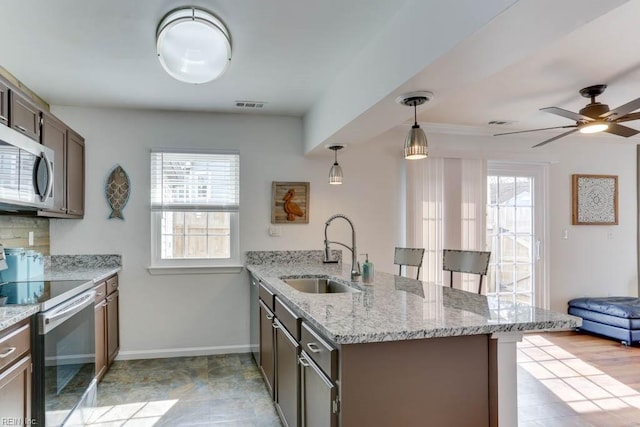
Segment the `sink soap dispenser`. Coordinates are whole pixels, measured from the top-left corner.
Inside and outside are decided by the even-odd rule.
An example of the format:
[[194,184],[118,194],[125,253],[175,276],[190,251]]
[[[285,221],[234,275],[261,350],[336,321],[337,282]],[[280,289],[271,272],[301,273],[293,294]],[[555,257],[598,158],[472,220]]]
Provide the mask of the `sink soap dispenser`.
[[363,283],[369,283],[373,282],[374,278],[374,264],[368,260],[368,254],[361,254],[366,257],[364,262],[362,266],[362,279]]

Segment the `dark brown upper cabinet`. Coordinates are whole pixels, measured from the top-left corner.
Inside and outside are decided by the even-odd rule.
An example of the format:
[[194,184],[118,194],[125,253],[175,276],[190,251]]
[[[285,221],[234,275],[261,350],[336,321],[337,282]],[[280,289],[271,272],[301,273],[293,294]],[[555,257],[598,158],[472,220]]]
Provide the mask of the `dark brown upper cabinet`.
[[42,144],[54,151],[54,202],[53,206],[50,210],[51,212],[67,214],[66,186],[66,174],[67,126],[52,115],[48,113],[43,113],[42,138]]
[[39,211],[38,216],[65,218],[82,218],[84,214],[84,139],[54,116],[45,112],[43,116],[42,135],[42,144],[54,150],[54,203],[52,209]]
[[0,80],[0,124],[7,125],[8,127],[9,121],[9,88],[4,82]]
[[39,107],[27,98],[15,91],[11,90],[9,94],[10,111],[9,118],[9,126],[28,137],[36,141],[40,142],[41,111]]
[[84,138],[71,129],[67,129],[66,171],[66,177],[67,211],[69,215],[80,217],[84,216],[85,168],[85,145]]

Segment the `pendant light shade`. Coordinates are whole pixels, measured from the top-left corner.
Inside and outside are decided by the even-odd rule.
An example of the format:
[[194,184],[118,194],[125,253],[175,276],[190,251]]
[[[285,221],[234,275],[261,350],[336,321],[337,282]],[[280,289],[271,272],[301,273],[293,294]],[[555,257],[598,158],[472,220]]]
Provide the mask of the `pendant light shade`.
[[412,160],[417,159],[422,159],[428,157],[428,147],[426,135],[417,123],[417,106],[421,105],[430,100],[433,96],[433,93],[422,91],[420,92],[415,92],[403,95],[397,98],[396,102],[406,106],[412,106],[414,109],[414,123],[405,140],[404,149],[404,158]]
[[341,167],[338,163],[337,158],[337,151],[345,147],[341,145],[334,144],[326,147],[334,151],[335,156],[334,163],[331,168],[329,174],[329,184],[335,185],[339,185],[343,183],[343,172]]
[[217,78],[223,74],[227,68],[231,59],[231,46],[229,33],[224,23],[209,12],[195,7],[186,7],[171,11],[161,20],[156,34],[157,48],[157,55],[162,66],[168,74],[179,81],[196,84],[208,82]]
[[416,124],[412,127],[405,140],[404,149],[404,155],[405,159],[419,159],[426,158],[428,154],[427,138],[423,130]]

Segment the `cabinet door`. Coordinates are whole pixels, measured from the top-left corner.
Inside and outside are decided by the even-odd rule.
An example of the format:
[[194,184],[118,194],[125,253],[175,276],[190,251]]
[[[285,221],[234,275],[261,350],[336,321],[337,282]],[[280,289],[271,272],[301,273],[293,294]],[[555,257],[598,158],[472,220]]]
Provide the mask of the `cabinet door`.
[[10,107],[9,126],[28,137],[36,141],[40,142],[40,109],[28,99],[14,91],[9,91]]
[[258,366],[260,365],[260,332],[259,325],[260,321],[259,298],[259,294],[258,290],[259,284],[259,279],[252,275],[250,277],[250,346],[255,361]]
[[337,398],[337,387],[325,376],[321,370],[306,353],[302,351],[299,359],[300,363],[301,377],[301,415],[302,419],[301,424],[304,427],[335,427],[337,424],[337,414],[339,410]]
[[0,81],[0,124],[8,126],[9,122],[9,88],[4,82]]
[[298,362],[299,345],[279,320],[275,319],[274,323],[275,329],[276,377],[276,407],[286,427],[297,427],[300,421],[299,416],[299,392],[300,386]]
[[119,292],[117,290],[107,297],[106,300],[107,304],[106,308],[107,314],[106,318],[107,320],[107,363],[109,367],[112,364],[119,351]]
[[84,168],[85,164],[84,145],[84,140],[79,134],[68,128],[67,137],[67,166],[66,170],[67,194],[67,210],[70,215],[84,216]]
[[66,198],[66,149],[67,127],[60,121],[51,115],[43,112],[42,144],[54,150],[54,203],[51,211],[63,213],[67,213]]
[[4,373],[0,374],[0,414],[3,420],[27,420],[31,419],[31,356],[26,356],[7,369]]
[[107,349],[106,340],[107,340],[106,333],[106,301],[102,300],[94,306],[95,310],[95,341],[96,363],[96,377],[99,381],[107,371]]
[[260,363],[259,367],[271,396],[275,398],[274,391],[275,372],[274,357],[274,334],[273,321],[274,315],[260,299]]

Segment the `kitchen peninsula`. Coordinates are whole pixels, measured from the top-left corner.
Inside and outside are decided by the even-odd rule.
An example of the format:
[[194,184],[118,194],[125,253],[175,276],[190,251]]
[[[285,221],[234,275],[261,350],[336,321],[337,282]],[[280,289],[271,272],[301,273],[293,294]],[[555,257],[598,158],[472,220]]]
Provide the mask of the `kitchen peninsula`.
[[[581,319],[525,305],[509,303],[488,297],[380,272],[376,273],[375,281],[367,284],[350,281],[350,268],[341,264],[322,264],[317,258],[312,263],[292,263],[287,261],[285,251],[272,256],[247,254],[247,268],[252,274],[252,285],[258,286],[262,310],[276,308],[260,319],[261,328],[270,315],[277,330],[285,327],[292,337],[301,336],[298,363],[305,367],[315,357],[323,357],[325,347],[335,360],[334,373],[323,371],[324,382],[334,386],[332,425],[349,426],[402,425],[517,426],[516,344],[526,331],[576,328]],[[298,291],[281,279],[304,278],[330,278],[358,291],[342,293],[310,293]],[[305,398],[305,374],[302,372],[299,417],[303,419],[318,410],[310,406],[315,395],[308,391]],[[288,402],[278,402],[279,396],[274,393],[282,417]],[[300,334],[289,318],[299,319],[302,325]],[[279,349],[272,350],[277,357]]]

